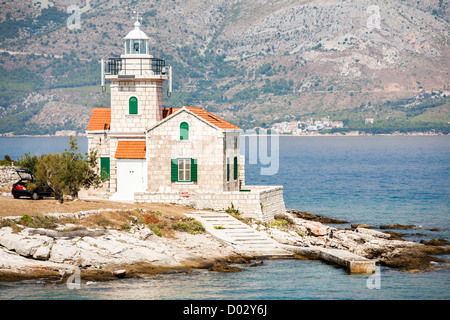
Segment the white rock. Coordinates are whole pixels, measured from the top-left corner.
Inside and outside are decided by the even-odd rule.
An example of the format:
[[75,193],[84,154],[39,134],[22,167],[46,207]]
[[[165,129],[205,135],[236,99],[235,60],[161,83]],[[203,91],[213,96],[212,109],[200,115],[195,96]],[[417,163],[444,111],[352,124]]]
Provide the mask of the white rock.
[[324,225],[321,223],[312,221],[308,221],[308,222],[303,223],[303,225],[311,235],[318,236],[323,236],[328,234],[330,229],[328,226]]
[[77,247],[69,240],[58,240],[52,247],[49,259],[50,261],[60,263],[69,262],[73,261],[75,256],[77,253]]
[[361,234],[363,234],[378,238],[387,239],[391,238],[390,237],[390,235],[379,231],[365,228],[356,228],[356,230],[355,231]]
[[47,246],[42,246],[38,247],[33,255],[34,260],[35,259],[42,260],[48,260],[50,256],[50,248]]

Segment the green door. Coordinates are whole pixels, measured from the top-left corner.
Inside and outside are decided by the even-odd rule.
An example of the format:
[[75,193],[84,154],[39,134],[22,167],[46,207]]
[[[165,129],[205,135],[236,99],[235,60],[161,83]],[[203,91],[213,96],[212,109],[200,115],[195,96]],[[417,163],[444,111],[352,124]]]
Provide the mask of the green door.
[[100,162],[101,164],[101,180],[104,181],[109,180],[110,174],[110,158],[108,157],[102,157]]

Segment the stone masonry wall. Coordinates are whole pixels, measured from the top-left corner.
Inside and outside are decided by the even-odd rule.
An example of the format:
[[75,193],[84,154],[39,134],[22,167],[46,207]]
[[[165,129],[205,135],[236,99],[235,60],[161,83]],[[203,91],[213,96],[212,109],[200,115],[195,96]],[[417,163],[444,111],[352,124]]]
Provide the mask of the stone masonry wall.
[[[226,182],[226,156],[231,157],[231,162],[235,154],[239,155],[239,150],[234,143],[233,131],[227,137],[223,131],[212,126],[199,119],[188,111],[180,113],[148,131],[147,146],[148,176],[148,192],[186,192],[190,193],[203,192],[218,193],[229,190],[238,190],[239,186],[238,179],[234,180],[232,162],[230,166],[230,181]],[[171,160],[180,158],[190,158],[197,159],[197,182],[171,182]],[[189,124],[189,140],[180,140],[180,125],[183,121]]]
[[260,220],[265,222],[273,220],[275,215],[285,213],[285,207],[283,197],[283,187],[279,186],[263,186],[253,187],[245,186],[250,192],[242,192],[236,191],[232,192],[210,193],[195,193],[188,196],[178,193],[135,193],[135,202],[173,203],[181,205],[189,205],[199,209],[205,209],[224,210],[233,206],[236,209],[245,217],[249,217]]
[[[125,80],[121,79],[120,81],[115,80],[111,82],[111,132],[116,133],[128,133],[143,132],[149,127],[162,119],[163,87],[163,80],[159,79],[151,80],[148,79],[139,81],[133,80]],[[136,97],[138,101],[138,114],[129,114],[129,98]]]

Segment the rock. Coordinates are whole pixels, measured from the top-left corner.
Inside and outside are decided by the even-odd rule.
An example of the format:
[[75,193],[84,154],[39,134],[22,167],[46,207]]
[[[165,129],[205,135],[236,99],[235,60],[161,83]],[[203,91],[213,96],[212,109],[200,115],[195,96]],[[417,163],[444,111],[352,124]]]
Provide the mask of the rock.
[[355,229],[357,228],[361,228],[372,229],[373,227],[369,225],[365,224],[351,224],[351,228]]
[[307,212],[296,210],[287,210],[287,212],[292,214],[302,219],[318,222],[322,223],[339,224],[344,224],[349,222],[341,220],[338,219],[330,218],[318,215],[315,215]]
[[[0,236],[0,245],[3,246],[9,250],[15,250],[15,244],[22,238],[20,235],[9,232],[9,234],[6,230]],[[11,228],[7,227],[9,228],[4,228],[1,230],[6,229],[10,229],[11,231]]]
[[307,222],[303,224],[303,225],[311,235],[316,236],[323,236],[328,234],[329,232],[329,227],[322,224],[323,223],[315,222]]
[[417,246],[401,248],[397,248],[389,252],[382,254],[379,260],[380,263],[386,266],[399,269],[403,271],[415,272],[419,272],[431,270],[433,268],[432,261],[439,262],[443,261],[442,259],[435,257],[431,256],[424,248],[417,244]]
[[50,261],[58,263],[71,262],[73,261],[75,256],[77,252],[77,247],[73,244],[71,240],[58,240],[57,242],[53,244],[50,255],[49,260]]
[[250,267],[254,267],[258,266],[263,265],[264,262],[261,260],[259,261],[257,261],[251,264]]
[[0,244],[9,250],[14,251],[20,255],[25,257],[29,257],[34,255],[36,251],[39,247],[44,246],[52,242],[51,238],[47,237],[31,237],[20,234],[8,233],[7,231],[0,234]]
[[389,239],[390,238],[390,234],[386,234],[386,233],[370,229],[369,229],[358,227],[355,231],[362,234],[369,235],[373,237],[385,239]]
[[239,272],[243,270],[238,267],[232,266],[231,266],[223,262],[215,262],[211,267],[209,270],[211,271],[220,272]]
[[48,260],[50,256],[50,248],[46,246],[42,246],[38,247],[33,255],[34,260],[35,259],[42,260]]
[[119,278],[123,278],[126,274],[128,272],[124,269],[120,269],[122,270],[115,270],[111,272],[113,275]]
[[421,240],[420,243],[422,244],[436,246],[440,246],[449,245],[450,243],[450,242],[444,239],[433,239],[429,241]]
[[138,233],[139,239],[144,240],[145,240],[152,236],[153,234],[154,236],[154,232],[147,228],[145,228],[141,230],[140,229]]
[[380,229],[397,229],[406,230],[413,229],[417,229],[420,227],[413,225],[407,225],[395,224],[392,224],[388,225],[382,225],[381,224]]

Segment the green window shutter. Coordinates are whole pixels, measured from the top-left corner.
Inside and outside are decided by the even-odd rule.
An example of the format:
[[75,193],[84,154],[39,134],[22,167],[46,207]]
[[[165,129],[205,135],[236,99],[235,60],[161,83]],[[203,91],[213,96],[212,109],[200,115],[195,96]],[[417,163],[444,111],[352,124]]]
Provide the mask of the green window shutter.
[[230,179],[230,173],[229,158],[227,158],[226,165],[226,173],[227,181],[231,180]]
[[197,159],[191,159],[191,181],[197,181]]
[[100,166],[101,170],[100,172],[101,180],[104,181],[109,180],[110,174],[110,158],[108,157],[102,157],[100,160]]
[[189,127],[188,123],[184,122],[183,121],[180,125],[180,140],[189,140]]
[[138,114],[138,101],[136,97],[131,97],[129,100],[129,114]]
[[238,166],[237,157],[234,157],[234,180],[237,180],[238,178]]
[[171,181],[173,182],[177,182],[178,180],[178,159],[172,159],[171,162]]

